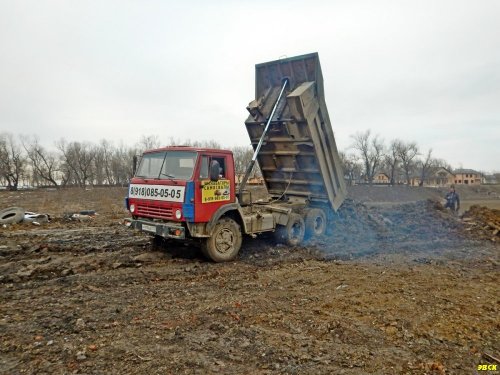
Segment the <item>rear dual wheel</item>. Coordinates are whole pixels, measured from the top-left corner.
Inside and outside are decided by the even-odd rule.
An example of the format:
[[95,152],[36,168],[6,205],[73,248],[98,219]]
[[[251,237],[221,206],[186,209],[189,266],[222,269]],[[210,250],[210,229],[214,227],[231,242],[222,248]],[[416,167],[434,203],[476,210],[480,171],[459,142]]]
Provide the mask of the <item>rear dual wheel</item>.
[[312,237],[319,236],[323,235],[326,231],[327,223],[326,215],[322,209],[316,208],[311,208],[307,213],[305,219],[305,236],[307,240]]
[[298,246],[304,239],[308,239],[312,237],[323,235],[326,231],[327,222],[326,215],[322,209],[316,208],[308,210],[304,220],[299,214],[291,214],[286,226],[278,225],[275,231],[275,237],[277,242],[284,243],[291,246]]
[[292,213],[289,217],[287,225],[278,225],[275,231],[275,239],[280,243],[284,243],[290,246],[297,246],[303,241],[305,233],[305,224],[303,219],[300,215]]

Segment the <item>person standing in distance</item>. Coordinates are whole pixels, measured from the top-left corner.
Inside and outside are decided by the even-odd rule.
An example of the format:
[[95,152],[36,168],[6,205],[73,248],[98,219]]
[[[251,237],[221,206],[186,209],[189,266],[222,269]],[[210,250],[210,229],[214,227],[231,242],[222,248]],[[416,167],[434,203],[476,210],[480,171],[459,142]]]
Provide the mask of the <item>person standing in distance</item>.
[[449,192],[447,193],[445,197],[446,201],[445,208],[450,208],[453,213],[458,213],[458,211],[460,207],[460,201],[459,196],[455,189],[454,185],[451,185],[450,188]]

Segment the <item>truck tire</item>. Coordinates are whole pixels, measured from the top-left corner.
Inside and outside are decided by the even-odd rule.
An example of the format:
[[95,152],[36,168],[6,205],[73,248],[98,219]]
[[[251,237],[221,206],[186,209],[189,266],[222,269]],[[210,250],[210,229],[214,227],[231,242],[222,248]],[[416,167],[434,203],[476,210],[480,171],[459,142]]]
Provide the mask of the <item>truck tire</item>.
[[312,237],[319,236],[323,235],[326,231],[327,224],[327,220],[326,215],[322,209],[314,208],[308,211],[305,218],[305,236],[307,240]]
[[24,217],[25,210],[23,208],[15,207],[11,207],[0,211],[0,224],[7,224],[18,223],[22,221],[23,221]]
[[305,224],[303,219],[300,215],[292,213],[289,218],[288,222],[286,226],[281,226],[281,225],[276,228],[275,235],[276,240],[280,243],[284,243],[290,246],[297,246],[303,241],[305,233]]
[[205,256],[215,262],[223,262],[230,261],[235,259],[241,247],[242,241],[242,235],[240,227],[235,221],[226,217],[220,219],[214,227],[211,237],[205,239],[202,243],[202,251]]

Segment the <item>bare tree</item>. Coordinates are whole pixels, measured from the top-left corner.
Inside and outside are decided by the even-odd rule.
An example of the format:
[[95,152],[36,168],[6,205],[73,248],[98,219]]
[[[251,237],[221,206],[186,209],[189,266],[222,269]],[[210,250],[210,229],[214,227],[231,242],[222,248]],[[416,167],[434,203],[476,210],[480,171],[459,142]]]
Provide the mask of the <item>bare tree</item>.
[[436,161],[436,166],[440,168],[444,168],[451,172],[452,172],[453,168],[450,163],[443,159],[435,159]]
[[0,178],[2,179],[2,183],[4,183],[10,187],[11,183],[10,182],[10,171],[9,154],[7,145],[6,134],[2,133],[0,136]]
[[359,158],[354,154],[348,154],[344,152],[339,152],[339,155],[342,166],[344,172],[344,176],[347,177],[347,185],[352,186],[355,180],[359,178],[362,172],[362,165],[360,165]]
[[389,146],[388,152],[384,155],[384,161],[390,181],[390,185],[395,185],[395,179],[400,162],[399,154],[399,150],[401,141],[396,139],[397,140],[392,140]]
[[157,135],[143,135],[139,141],[137,145],[137,147],[141,153],[142,152],[148,150],[155,149],[160,147],[160,143],[159,136]]
[[352,136],[354,143],[352,147],[359,152],[364,166],[364,171],[366,178],[370,185],[373,183],[374,176],[378,169],[384,154],[384,148],[383,141],[378,138],[378,136],[371,137],[371,131],[369,130],[363,132],[359,132]]
[[112,154],[111,163],[111,171],[116,185],[122,186],[127,184],[132,176],[133,172],[133,157],[139,154],[139,150],[136,148],[132,148],[128,147],[121,143],[117,148],[115,148]]
[[94,151],[94,157],[91,163],[91,179],[94,184],[99,186],[104,184],[106,179],[105,170],[105,158],[104,151],[99,144],[92,147]]
[[214,140],[210,140],[196,141],[190,142],[192,141],[188,140],[189,144],[195,147],[201,147],[215,149],[221,149],[223,148],[221,144],[218,141]]
[[114,185],[116,182],[112,172],[112,164],[113,154],[115,151],[113,145],[108,140],[102,139],[99,144],[99,147],[102,153],[102,163],[103,163],[102,167],[104,171],[106,181],[108,185]]
[[56,142],[56,146],[61,153],[60,158],[62,177],[62,182],[63,186],[73,184],[79,184],[80,182],[78,179],[78,174],[76,170],[75,162],[73,161],[71,153],[68,150],[68,142],[63,138]]
[[25,170],[26,159],[19,144],[10,133],[2,133],[0,136],[0,174],[7,183],[8,190],[17,190],[20,179]]
[[430,173],[437,165],[438,167],[438,160],[432,157],[432,149],[433,148],[429,149],[426,155],[423,159],[417,161],[417,165],[420,170],[420,177],[419,186],[423,186],[426,179],[428,179]]
[[22,144],[26,152],[33,172],[35,176],[42,180],[42,182],[48,183],[56,187],[59,187],[58,183],[56,179],[56,174],[59,168],[58,163],[57,156],[52,152],[47,151],[39,142],[37,135],[32,137],[26,137],[22,140]]
[[236,175],[244,175],[253,155],[253,151],[251,147],[238,146],[233,148],[232,149],[235,166],[235,171]]
[[178,139],[174,139],[172,136],[169,140],[168,144],[171,145],[177,145],[188,146],[204,148],[218,149],[222,149],[223,148],[219,142],[215,140],[209,140],[193,141],[189,139],[183,140]]
[[409,186],[411,183],[411,177],[410,175],[415,164],[414,161],[415,158],[418,154],[418,145],[414,142],[406,142],[400,141],[398,147],[398,156],[401,162],[401,165],[405,174],[406,181]]
[[94,147],[90,143],[84,142],[70,142],[69,144],[62,138],[57,145],[62,154],[62,159],[67,170],[74,180],[80,187],[84,188],[88,183],[92,183],[94,175],[94,171],[92,169],[94,160],[96,155]]

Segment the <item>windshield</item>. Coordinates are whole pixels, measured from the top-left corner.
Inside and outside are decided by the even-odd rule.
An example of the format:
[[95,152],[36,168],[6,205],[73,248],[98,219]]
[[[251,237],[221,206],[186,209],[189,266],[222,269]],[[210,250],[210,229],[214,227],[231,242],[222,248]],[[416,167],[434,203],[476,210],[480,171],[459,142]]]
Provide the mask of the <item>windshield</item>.
[[196,152],[174,151],[170,151],[166,152],[161,152],[144,154],[136,173],[136,177],[160,179],[169,179],[173,178],[178,179],[189,179],[192,177],[197,155]]

